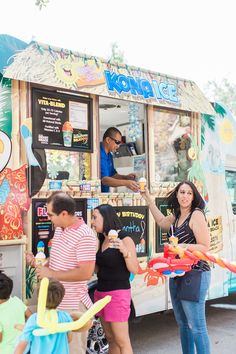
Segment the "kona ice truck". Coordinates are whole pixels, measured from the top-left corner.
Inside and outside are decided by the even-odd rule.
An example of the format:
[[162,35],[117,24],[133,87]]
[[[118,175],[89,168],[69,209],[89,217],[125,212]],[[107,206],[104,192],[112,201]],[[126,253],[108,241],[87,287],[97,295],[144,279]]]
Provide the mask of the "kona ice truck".
[[[206,212],[211,240],[211,251],[230,261],[236,261],[236,122],[229,110],[220,103],[211,104],[193,81],[123,64],[117,64],[98,57],[33,41],[28,44],[10,36],[0,35],[0,224],[0,268],[15,279],[14,293],[24,298],[30,296],[30,282],[25,273],[24,248],[32,249],[36,255],[39,241],[47,257],[50,252],[50,241],[53,236],[53,226],[47,216],[46,200],[52,191],[62,190],[71,194],[76,201],[77,215],[82,217],[90,225],[92,208],[102,203],[108,203],[114,206],[126,230],[134,240],[141,269],[145,269],[148,261],[162,254],[164,244],[167,240],[166,233],[156,225],[146,203],[139,193],[133,193],[125,187],[111,188],[109,193],[101,193],[100,166],[100,152],[99,145],[105,130],[112,125],[122,132],[122,143],[114,156],[115,169],[121,174],[135,173],[137,178],[144,177],[156,203],[165,214],[169,212],[165,204],[165,197],[180,181],[188,179],[194,182],[206,202]],[[171,305],[168,290],[168,281],[153,283],[150,273],[132,276],[132,315],[139,316],[169,309]],[[236,289],[236,276],[226,268],[213,264],[211,286],[208,295],[209,299],[225,296]]]

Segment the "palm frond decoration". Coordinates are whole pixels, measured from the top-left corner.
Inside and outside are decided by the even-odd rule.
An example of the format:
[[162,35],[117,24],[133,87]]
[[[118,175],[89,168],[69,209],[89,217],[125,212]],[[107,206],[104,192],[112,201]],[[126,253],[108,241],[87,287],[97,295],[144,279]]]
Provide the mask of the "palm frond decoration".
[[217,113],[223,117],[227,114],[224,108],[219,104],[215,102],[214,101],[213,106],[216,112]]
[[188,170],[188,179],[200,188],[200,191],[202,194],[204,198],[207,194],[206,182],[202,166],[201,167],[201,163],[199,159],[200,152],[199,148],[196,143],[192,135],[190,133],[189,136],[191,143],[191,147],[194,148],[194,149],[196,153],[196,159],[192,161],[192,165]]
[[215,116],[207,114],[201,114],[201,116],[203,123],[207,124],[207,125],[209,128],[210,129],[213,131],[215,130]]
[[206,114],[201,114],[201,122],[202,120],[201,129],[201,147],[203,147],[205,143],[205,125],[207,125],[210,130],[215,131],[215,116]]
[[36,269],[28,265],[26,265],[26,299],[30,299],[31,298],[37,282]]
[[1,73],[0,76],[0,129],[4,131],[9,137],[11,137],[12,127],[12,116],[11,95],[11,81],[12,80],[4,78]]
[[205,143],[205,127],[202,123],[201,128],[201,147],[203,147]]

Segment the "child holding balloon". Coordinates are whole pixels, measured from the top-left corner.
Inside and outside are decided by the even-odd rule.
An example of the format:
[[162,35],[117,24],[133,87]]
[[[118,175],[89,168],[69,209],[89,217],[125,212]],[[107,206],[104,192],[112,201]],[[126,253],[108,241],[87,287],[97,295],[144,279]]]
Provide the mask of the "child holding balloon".
[[[48,354],[54,354],[58,353],[69,354],[69,343],[72,338],[72,333],[65,329],[65,331],[63,332],[45,335],[34,335],[34,331],[41,327],[37,324],[38,317],[38,313],[34,313],[28,320],[24,328],[18,344],[15,350],[14,354],[24,354],[26,349],[29,344],[31,353],[38,354],[45,352],[45,347]],[[51,278],[49,281],[47,297],[46,308],[48,310],[55,310],[58,319],[58,323],[66,323],[71,322],[78,319],[78,316],[76,314],[72,316],[65,312],[66,311],[56,310],[57,306],[58,307],[64,296],[65,291],[64,287],[60,282],[56,280]],[[88,330],[91,326],[91,320],[83,327],[79,331],[84,331]],[[48,319],[53,319],[55,312],[54,314],[47,311]]]

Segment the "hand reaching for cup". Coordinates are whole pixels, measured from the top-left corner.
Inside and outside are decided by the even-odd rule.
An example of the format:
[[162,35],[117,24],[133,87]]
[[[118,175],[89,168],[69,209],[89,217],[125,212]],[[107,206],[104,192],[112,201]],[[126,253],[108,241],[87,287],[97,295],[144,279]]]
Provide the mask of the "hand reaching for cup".
[[126,182],[125,184],[127,188],[131,189],[132,191],[137,192],[139,191],[139,183],[138,183],[134,180],[127,180],[124,182]]

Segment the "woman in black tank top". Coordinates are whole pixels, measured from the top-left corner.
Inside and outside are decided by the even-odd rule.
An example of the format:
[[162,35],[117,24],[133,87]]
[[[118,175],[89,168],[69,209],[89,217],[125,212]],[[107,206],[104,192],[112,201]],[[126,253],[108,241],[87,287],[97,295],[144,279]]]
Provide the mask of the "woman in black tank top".
[[[171,192],[167,199],[168,206],[173,212],[173,214],[166,216],[162,214],[155,204],[147,190],[142,194],[145,199],[156,222],[163,229],[169,231],[167,236],[171,237],[170,229],[174,231],[174,236],[178,238],[178,245],[190,251],[198,251],[205,252],[209,250],[210,242],[210,238],[206,219],[204,213],[205,203],[200,194],[193,183],[189,181],[185,181],[178,184],[176,188]],[[194,354],[196,349],[197,354],[210,354],[210,345],[205,316],[205,301],[210,282],[210,268],[207,262],[200,261],[194,267],[202,270],[200,288],[200,296],[197,302],[182,300],[178,299],[178,290],[177,283],[174,278],[170,278],[169,285],[174,314],[179,327],[182,349],[182,354]]]
[[[120,353],[133,354],[129,336],[128,325],[128,320],[130,312],[131,298],[130,281],[129,283],[130,272],[134,273],[138,273],[138,262],[136,254],[135,245],[132,239],[122,230],[122,226],[114,208],[111,205],[103,204],[94,209],[92,219],[92,224],[94,228],[98,233],[99,241],[99,245],[96,257],[96,267],[98,282],[97,289],[94,295],[95,301],[99,300],[107,295],[111,295],[113,300],[101,311],[98,314],[101,320],[109,345],[109,353]],[[109,235],[109,230],[114,230],[118,231],[118,237],[111,242]]]

